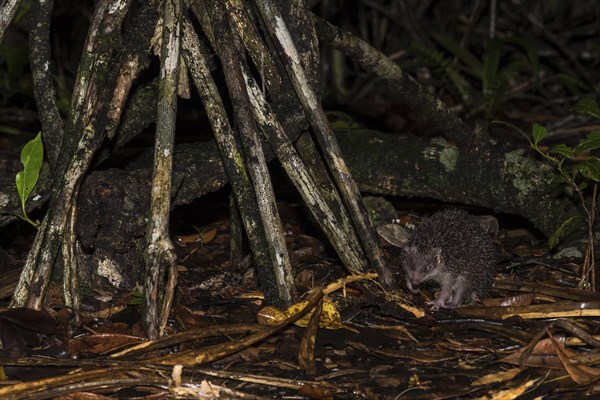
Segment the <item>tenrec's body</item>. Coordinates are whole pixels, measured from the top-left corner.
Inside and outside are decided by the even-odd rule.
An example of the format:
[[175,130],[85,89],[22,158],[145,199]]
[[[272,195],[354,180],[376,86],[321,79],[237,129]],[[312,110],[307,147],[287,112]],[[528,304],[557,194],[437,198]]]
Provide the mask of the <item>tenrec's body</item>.
[[466,303],[470,303],[489,293],[493,283],[496,260],[496,252],[490,237],[483,229],[477,219],[464,211],[452,209],[436,213],[415,228],[403,253],[403,267],[405,271],[407,287],[413,292],[419,284],[428,281],[437,283],[440,289],[433,303],[433,308],[454,308]]

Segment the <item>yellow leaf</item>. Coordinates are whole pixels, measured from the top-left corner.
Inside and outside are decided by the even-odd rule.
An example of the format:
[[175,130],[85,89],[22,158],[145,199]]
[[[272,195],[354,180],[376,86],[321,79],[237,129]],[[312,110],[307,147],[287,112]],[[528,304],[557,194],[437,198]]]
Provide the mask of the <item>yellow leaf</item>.
[[257,314],[257,319],[259,324],[270,325],[276,325],[280,323],[285,320],[288,316],[285,312],[275,307],[271,306],[266,306],[259,310]]
[[[319,325],[320,327],[328,329],[341,329],[345,327],[341,320],[341,315],[334,302],[329,297],[325,296],[323,300],[323,307]],[[301,301],[289,307],[287,310],[287,315],[294,315],[306,306],[306,301]],[[303,318],[296,322],[297,326],[307,327],[312,311]]]

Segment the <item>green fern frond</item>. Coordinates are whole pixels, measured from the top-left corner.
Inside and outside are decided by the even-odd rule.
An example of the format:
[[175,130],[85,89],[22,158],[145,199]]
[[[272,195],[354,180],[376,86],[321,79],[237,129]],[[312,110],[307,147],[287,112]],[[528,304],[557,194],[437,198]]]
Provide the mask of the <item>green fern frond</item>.
[[471,101],[471,97],[469,93],[468,86],[464,77],[452,64],[452,59],[445,56],[445,54],[436,49],[419,42],[413,42],[410,47],[409,51],[421,57],[430,67],[434,68],[434,72],[450,80],[458,92],[461,98],[461,101],[466,105],[470,105]]

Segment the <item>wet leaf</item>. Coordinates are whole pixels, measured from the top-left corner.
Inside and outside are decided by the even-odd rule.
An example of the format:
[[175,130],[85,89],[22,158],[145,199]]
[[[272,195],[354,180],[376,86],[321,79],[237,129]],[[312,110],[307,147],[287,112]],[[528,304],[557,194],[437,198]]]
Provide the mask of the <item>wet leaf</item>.
[[544,139],[547,135],[548,133],[545,127],[536,123],[534,123],[532,128],[532,132],[533,140],[534,145],[537,146],[540,141]]
[[46,334],[52,334],[56,332],[57,320],[51,316],[48,312],[27,308],[10,308],[0,312],[0,318],[7,320],[21,327],[29,330]]
[[[328,297],[324,297],[323,302],[323,307],[319,325],[320,327],[328,329],[340,329],[345,327],[341,320],[341,315],[334,302]],[[306,301],[301,301],[289,307],[287,310],[287,315],[294,315],[305,307],[307,303]],[[295,322],[299,326],[305,327],[309,324],[309,319],[313,311],[311,311],[308,315]]]
[[560,154],[566,157],[570,158],[574,155],[574,150],[570,147],[564,144],[558,144],[552,148],[547,152],[550,154]]
[[316,374],[315,355],[315,350],[316,336],[320,323],[323,305],[323,299],[313,311],[308,324],[301,341],[298,357],[299,364],[301,368],[310,374]]
[[[260,324],[274,325],[278,324],[287,318],[295,314],[301,310],[307,305],[307,301],[301,301],[294,304],[284,311],[272,306],[263,307],[257,314],[257,318]],[[320,327],[328,329],[337,329],[346,328],[342,322],[340,313],[334,302],[327,297],[325,297],[323,301],[323,307],[321,317],[319,323]],[[297,321],[295,324],[302,327],[306,327],[314,311],[314,309],[304,317]]]
[[257,314],[257,319],[260,324],[272,325],[276,325],[280,323],[285,320],[289,316],[285,312],[273,306],[266,306],[259,310]]
[[578,170],[583,176],[596,182],[600,182],[600,160],[594,157],[587,160],[577,165]]
[[100,334],[94,334],[83,336],[81,336],[70,341],[68,346],[69,354],[73,355],[82,353],[97,354],[103,354],[117,350],[129,345],[139,343],[146,340],[140,337],[115,333],[102,333]]
[[590,98],[583,98],[577,102],[573,108],[573,110],[577,112],[582,114],[586,114],[592,116],[596,118],[600,118],[600,107],[594,99]]
[[599,148],[600,148],[600,130],[595,130],[590,133],[586,138],[581,140],[580,142],[575,148],[574,152],[577,154],[587,151],[593,150]]
[[476,380],[472,385],[474,386],[485,385],[492,383],[499,382],[504,382],[512,380],[516,376],[524,370],[521,368],[513,368],[508,370],[496,373],[485,375]]
[[600,376],[600,369],[596,368],[592,368],[584,365],[575,365],[570,362],[570,359],[575,353],[565,347],[564,344],[559,344],[549,331],[548,334],[558,356],[568,374],[576,383],[586,385],[596,381]]
[[[538,367],[556,369],[562,369],[562,366],[556,354],[554,347],[549,339],[545,339],[538,342],[529,356],[525,361],[523,366],[532,367]],[[515,365],[520,365],[520,359],[525,349],[523,348],[499,360],[499,361]],[[565,337],[560,337],[561,342],[565,340]]]
[[178,245],[182,247],[192,244],[199,244],[203,245],[212,242],[216,236],[217,228],[210,228],[212,229],[207,229],[200,232],[188,235],[176,235],[175,240]]

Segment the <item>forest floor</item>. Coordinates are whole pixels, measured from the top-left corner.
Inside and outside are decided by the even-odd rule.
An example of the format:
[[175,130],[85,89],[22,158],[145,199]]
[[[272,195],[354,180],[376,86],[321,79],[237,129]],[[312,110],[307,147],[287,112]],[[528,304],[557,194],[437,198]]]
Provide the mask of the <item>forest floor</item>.
[[[122,292],[109,285],[95,287],[83,300],[80,328],[69,327],[70,313],[63,305],[60,277],[55,278],[44,311],[6,309],[0,312],[0,339],[3,344],[1,398],[105,399],[110,398],[184,398],[379,399],[416,398],[575,398],[596,393],[599,370],[583,365],[596,341],[592,336],[600,327],[597,313],[599,296],[576,289],[582,259],[552,256],[545,243],[522,221],[499,218],[500,229],[495,240],[501,254],[493,294],[480,303],[451,310],[432,311],[426,303],[434,295],[435,287],[424,287],[417,295],[403,291],[404,279],[399,260],[400,249],[382,242],[387,257],[398,279],[399,292],[385,292],[373,279],[348,277],[347,272],[312,226],[300,204],[284,201],[279,204],[299,296],[304,301],[295,307],[300,310],[317,288],[330,288],[325,296],[320,324],[306,320],[290,324],[291,312],[266,308],[257,286],[250,256],[234,267],[229,261],[229,222],[226,212],[212,213],[212,220],[197,221],[176,211],[173,224],[179,268],[178,286],[166,335],[157,341],[147,341],[141,320],[142,310],[140,294],[135,291]],[[26,236],[2,251],[4,269],[26,254]],[[403,220],[418,224],[418,217],[405,211],[417,209],[423,216],[434,211],[433,205],[395,203]],[[583,357],[581,366],[566,362],[572,356]],[[332,289],[335,282],[345,282]]]

